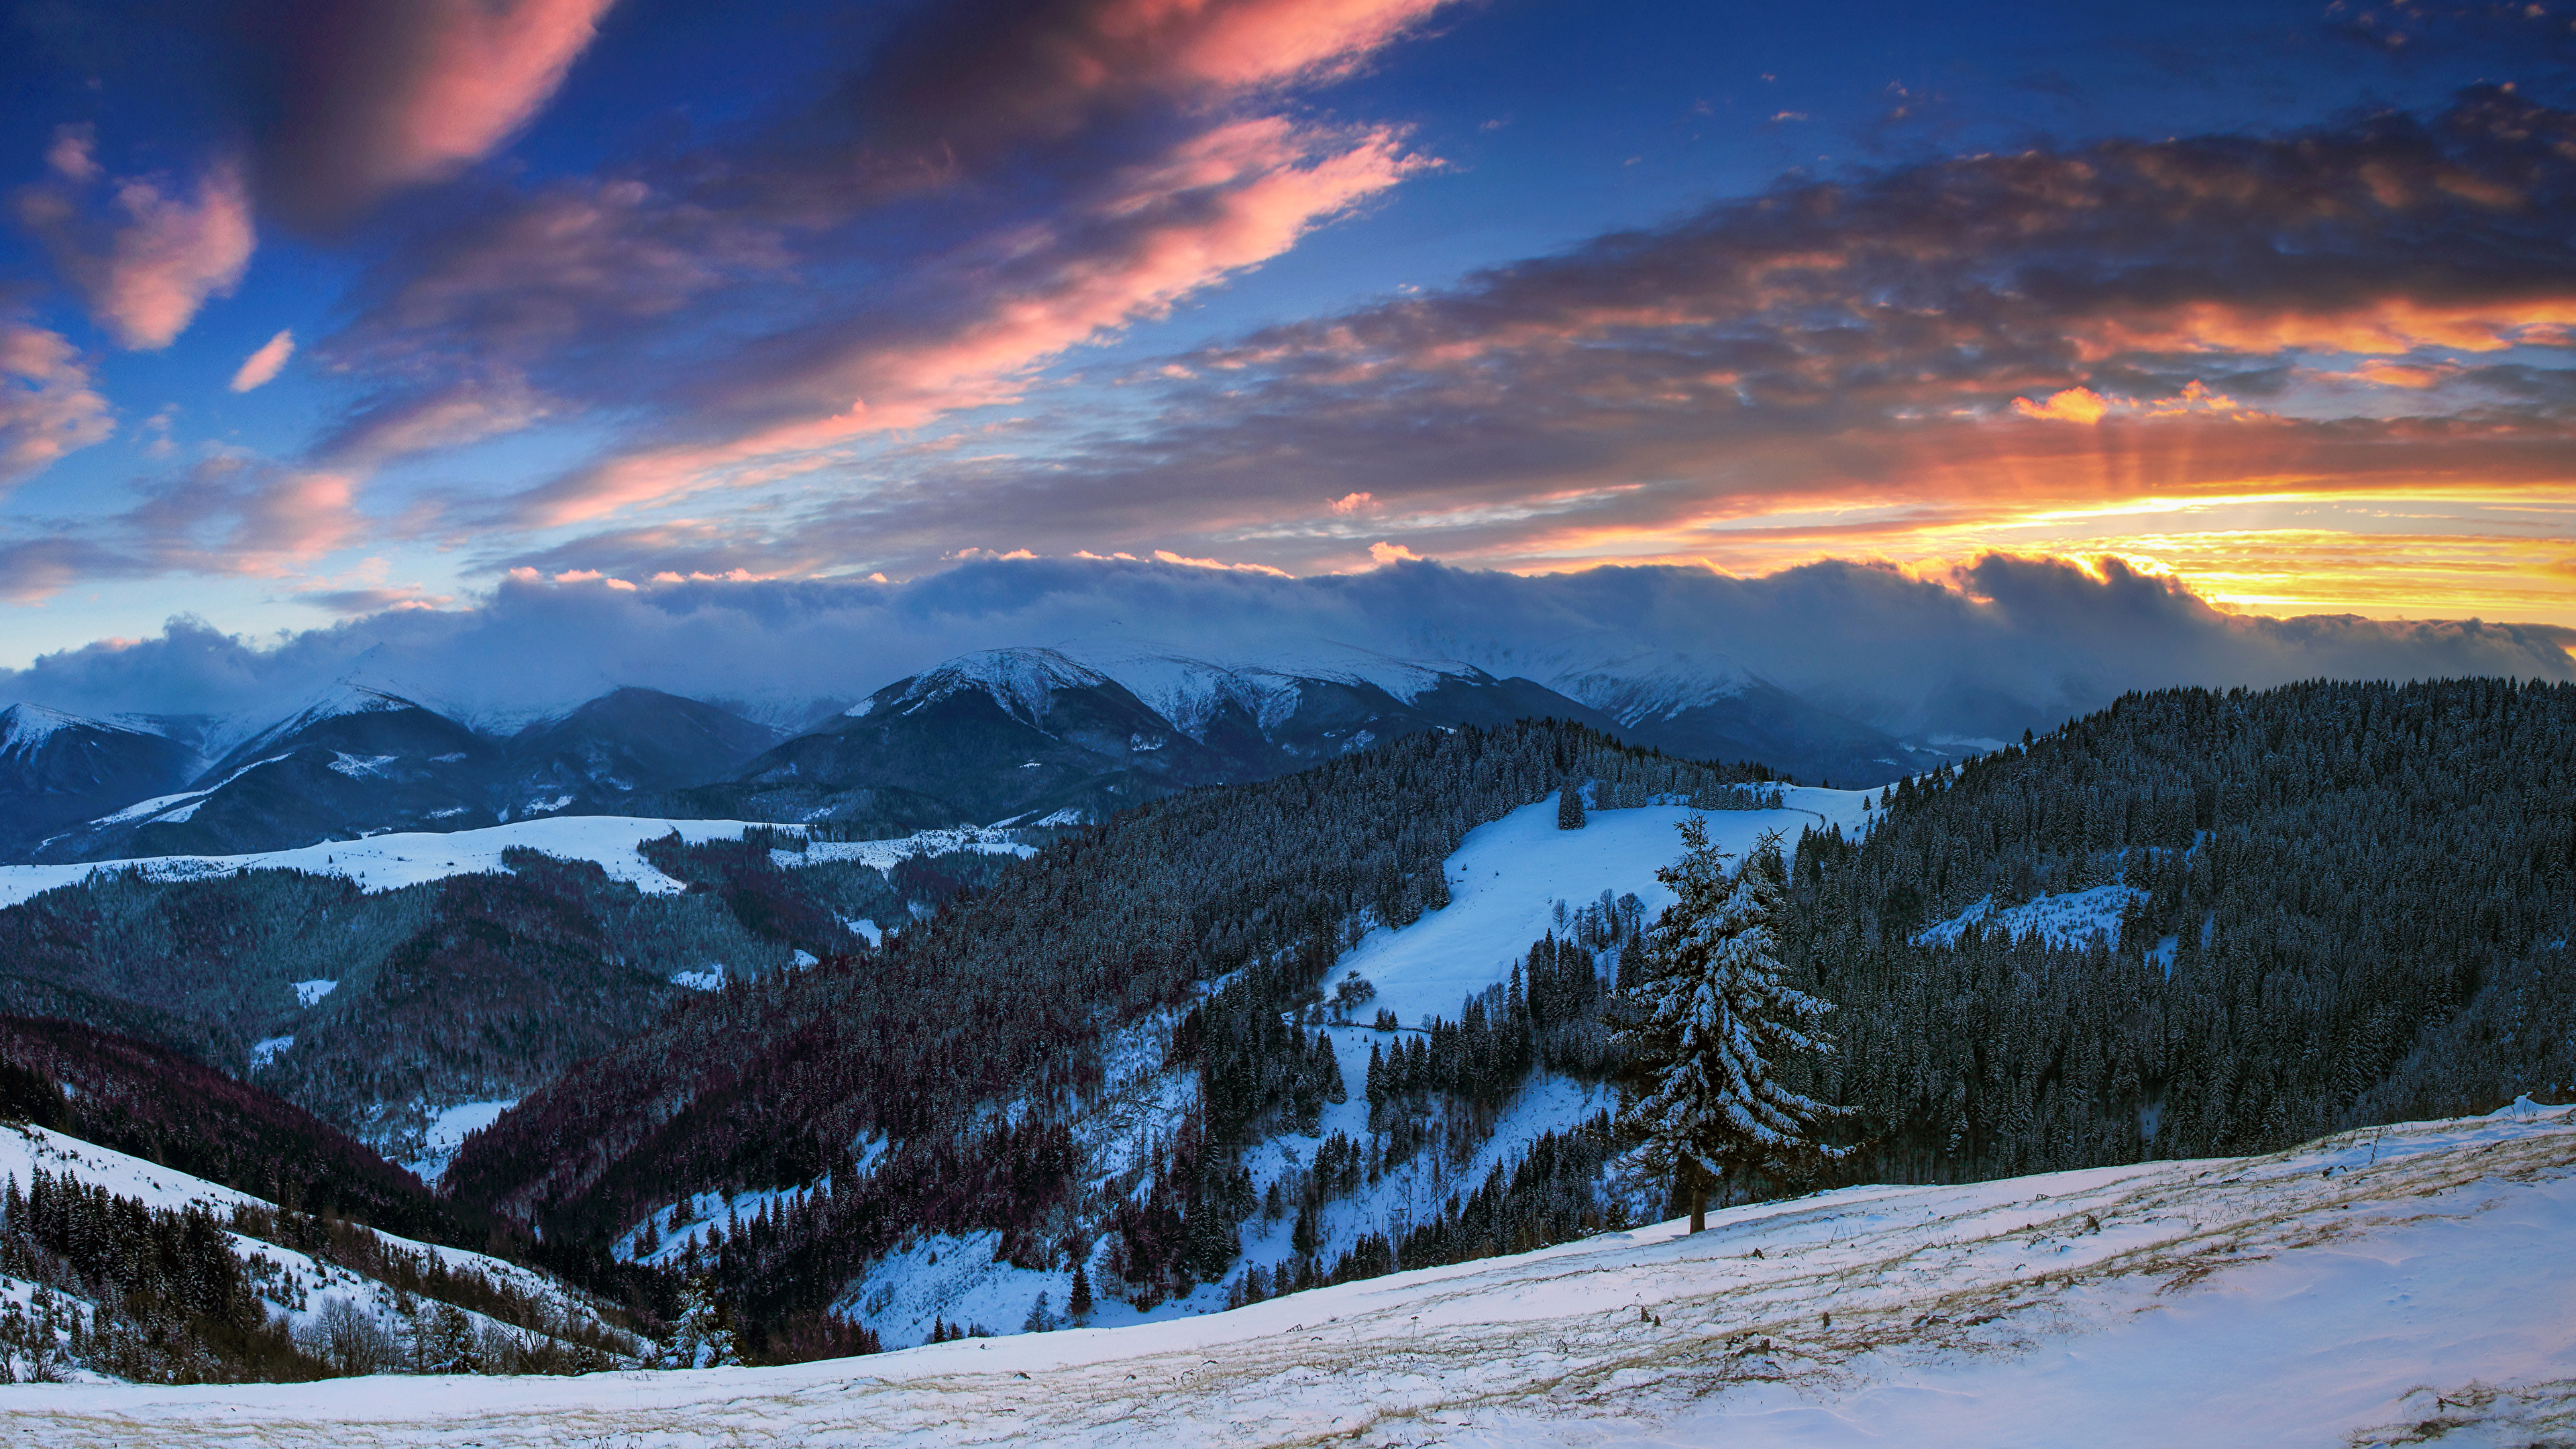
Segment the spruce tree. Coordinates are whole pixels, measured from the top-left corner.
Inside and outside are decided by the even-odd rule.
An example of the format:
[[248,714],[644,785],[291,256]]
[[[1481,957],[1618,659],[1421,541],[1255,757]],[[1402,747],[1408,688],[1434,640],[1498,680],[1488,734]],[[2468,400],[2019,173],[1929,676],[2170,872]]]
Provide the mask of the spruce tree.
[[1582,799],[1580,784],[1569,777],[1560,788],[1557,827],[1561,830],[1583,829],[1588,821]]
[[1680,898],[1662,913],[1644,943],[1641,980],[1622,991],[1628,1016],[1619,1033],[1630,1063],[1623,1089],[1622,1127],[1644,1140],[1637,1154],[1645,1169],[1675,1182],[1690,1204],[1692,1232],[1704,1230],[1708,1189],[1734,1172],[1796,1179],[1852,1151],[1817,1142],[1818,1127],[1846,1112],[1787,1088],[1775,1075],[1791,1052],[1829,1053],[1833,1044],[1815,1028],[1830,1004],[1785,985],[1775,934],[1786,872],[1777,831],[1764,835],[1738,872],[1727,872],[1727,855],[1708,843],[1705,820],[1696,816],[1680,825],[1685,853],[1657,874]]
[[1086,1261],[1076,1261],[1068,1298],[1067,1311],[1069,1320],[1076,1324],[1084,1323],[1091,1316],[1094,1306],[1093,1290],[1088,1275]]

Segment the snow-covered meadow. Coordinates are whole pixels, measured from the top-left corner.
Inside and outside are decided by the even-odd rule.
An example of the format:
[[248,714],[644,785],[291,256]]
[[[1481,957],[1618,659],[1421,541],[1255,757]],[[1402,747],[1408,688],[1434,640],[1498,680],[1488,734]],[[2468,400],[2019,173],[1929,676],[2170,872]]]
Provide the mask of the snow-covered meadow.
[[615,1445],[646,1449],[745,1444],[1423,1444],[2052,1446],[2506,1444],[2565,1442],[2576,1415],[2576,1113],[2524,1104],[2490,1117],[2349,1133],[2274,1156],[2135,1165],[1963,1186],[1858,1188],[1719,1211],[1699,1236],[1670,1223],[1508,1258],[1390,1276],[1195,1319],[938,1345],[794,1367],[536,1379],[356,1379],[309,1385],[154,1387],[28,1385],[0,1389],[13,1439],[50,1445]]
[[[521,847],[561,859],[597,862],[609,876],[647,894],[680,894],[687,887],[657,869],[641,854],[641,843],[678,833],[688,843],[741,838],[749,828],[801,833],[806,826],[720,820],[680,820],[616,816],[570,816],[539,819],[452,833],[406,832],[322,843],[290,850],[226,856],[167,856],[89,863],[0,866],[0,907],[12,906],[56,887],[78,883],[96,872],[172,881],[226,877],[244,871],[277,869],[346,877],[368,892],[391,890],[462,874],[505,871],[504,852]],[[895,839],[841,844],[816,842],[804,852],[778,850],[773,857],[786,866],[848,860],[885,869],[910,856],[966,851],[1027,856],[1035,849],[996,829],[934,829]]]

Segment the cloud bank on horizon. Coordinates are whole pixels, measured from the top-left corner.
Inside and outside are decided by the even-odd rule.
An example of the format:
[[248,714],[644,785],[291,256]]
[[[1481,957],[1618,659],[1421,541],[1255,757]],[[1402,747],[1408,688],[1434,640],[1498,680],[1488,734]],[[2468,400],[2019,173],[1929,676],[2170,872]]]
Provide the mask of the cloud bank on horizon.
[[1414,557],[1520,572],[1674,563],[1757,577],[1831,558],[1958,566],[1990,553],[2124,558],[2240,609],[2575,622],[2576,11],[2200,6],[2025,27],[2012,15],[1816,20],[1739,7],[1385,0],[925,0],[848,16],[709,16],[642,0],[233,0],[204,8],[70,3],[22,19],[26,80],[0,106],[19,151],[0,266],[0,659],[144,629],[185,608],[231,631],[470,597],[516,570],[628,580],[922,578],[976,556],[1164,556],[1312,576]]
[[1090,659],[1166,653],[1227,665],[1295,666],[1325,644],[1413,660],[1449,660],[1544,682],[1608,667],[1617,676],[1681,675],[1720,682],[1749,673],[1865,722],[1916,740],[2004,739],[2103,706],[2125,691],[2185,684],[2258,687],[2315,677],[2400,679],[2471,675],[2576,680],[2576,631],[2542,626],[2375,621],[2347,616],[2280,620],[2219,612],[2169,578],[1995,554],[1942,579],[1830,561],[1745,580],[1679,566],[1617,567],[1535,577],[1411,562],[1359,574],[1301,578],[1160,562],[1004,560],[971,563],[909,583],[713,581],[619,588],[607,579],[512,578],[467,609],[394,609],[292,635],[255,641],[179,617],[153,638],[64,650],[0,675],[0,702],[23,699],[86,715],[280,712],[347,677],[496,723],[560,710],[624,684],[738,703],[787,721],[850,702],[955,655],[993,648],[1058,647]]

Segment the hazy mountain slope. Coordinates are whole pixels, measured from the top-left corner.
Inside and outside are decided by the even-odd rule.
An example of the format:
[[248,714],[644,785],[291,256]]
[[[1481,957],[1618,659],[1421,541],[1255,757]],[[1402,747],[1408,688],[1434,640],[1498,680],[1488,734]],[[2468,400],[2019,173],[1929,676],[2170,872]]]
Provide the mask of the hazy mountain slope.
[[783,733],[711,705],[648,689],[622,686],[559,717],[530,724],[510,740],[507,789],[513,814],[605,811],[636,794],[683,788],[730,776],[746,762],[780,741]]
[[35,852],[39,860],[75,861],[176,854],[223,854],[284,848],[391,829],[457,828],[494,823],[494,774],[502,759],[498,747],[466,726],[402,697],[364,686],[343,685],[238,745],[184,791],[143,801],[49,840]]
[[1863,1187],[1718,1211],[1701,1235],[1668,1223],[1522,1255],[1318,1290],[1221,1315],[1127,1328],[956,1342],[859,1360],[650,1378],[329,1384],[294,1390],[46,1387],[10,1390],[13,1418],[49,1445],[328,1443],[360,1449],[435,1444],[854,1442],[895,1445],[998,1441],[1091,1445],[1715,1443],[1761,1445],[2227,1444],[2554,1443],[2576,1419],[2576,1332],[2564,1306],[2576,1283],[2576,1126],[2564,1113],[2416,1125],[2332,1139],[2270,1157],[2170,1162],[1961,1186]]
[[835,822],[851,829],[893,833],[930,826],[990,822],[1072,811],[1094,819],[1162,792],[1228,779],[1235,762],[1186,735],[1115,681],[1050,650],[1006,650],[965,657],[882,689],[824,730],[787,741],[752,761],[732,783],[683,793],[682,800],[740,817]]
[[165,1048],[70,1022],[0,1015],[0,1117],[15,1118],[305,1211],[349,1217],[414,1237],[447,1237],[451,1215],[412,1177],[351,1138],[283,1099]]
[[15,858],[55,832],[115,810],[135,800],[177,789],[195,768],[195,755],[187,746],[148,731],[72,716],[31,704],[19,704],[0,711],[0,859]]

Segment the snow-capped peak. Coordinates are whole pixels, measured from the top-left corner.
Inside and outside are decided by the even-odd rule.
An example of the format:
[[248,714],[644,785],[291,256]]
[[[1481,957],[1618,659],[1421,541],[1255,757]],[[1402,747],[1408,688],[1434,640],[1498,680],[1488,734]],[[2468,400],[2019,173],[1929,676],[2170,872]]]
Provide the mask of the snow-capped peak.
[[1686,711],[1743,695],[1762,681],[1732,661],[1667,651],[1648,651],[1567,666],[1546,681],[1551,688],[1614,717],[1625,727],[1650,719],[1670,719]]
[[254,753],[320,723],[337,717],[423,708],[416,701],[346,677],[310,700],[295,712],[249,735],[243,742],[223,751],[225,759]]
[[1007,713],[1032,724],[1048,712],[1055,690],[1091,688],[1110,683],[1110,678],[1057,651],[1043,648],[1004,648],[954,658],[914,678],[893,704],[907,714],[965,691],[981,690]]
[[1487,680],[1482,670],[1450,660],[1407,660],[1320,638],[1265,641],[1254,656],[1224,662],[1144,639],[1081,640],[1060,646],[1060,653],[1078,658],[1123,686],[1194,739],[1202,739],[1209,720],[1229,704],[1243,708],[1266,730],[1277,727],[1297,710],[1302,686],[1309,681],[1374,686],[1407,705],[1450,679]]
[[30,703],[20,703],[0,711],[0,757],[30,754],[41,748],[54,735],[68,728],[83,728],[120,733],[133,733],[120,727]]

